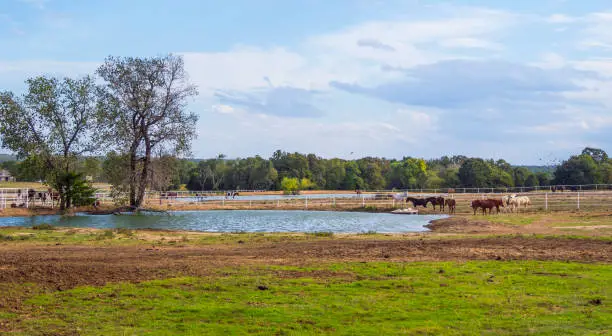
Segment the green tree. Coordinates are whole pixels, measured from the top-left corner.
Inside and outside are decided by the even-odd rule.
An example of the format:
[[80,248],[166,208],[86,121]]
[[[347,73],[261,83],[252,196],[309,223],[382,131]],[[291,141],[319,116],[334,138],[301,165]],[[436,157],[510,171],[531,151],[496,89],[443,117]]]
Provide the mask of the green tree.
[[553,181],[553,177],[550,173],[546,172],[537,172],[536,175],[538,181],[538,185],[541,186],[547,186],[551,185],[552,179]]
[[594,184],[601,183],[602,179],[600,175],[600,170],[596,162],[591,155],[582,154],[581,155],[573,156],[569,159],[563,162],[554,172],[554,183],[564,185],[573,185]]
[[492,169],[490,167],[483,159],[477,158],[470,158],[465,161],[461,166],[458,172],[458,176],[462,186],[475,188],[480,187],[487,187],[491,186]]
[[0,92],[0,134],[2,138],[2,147],[17,153],[19,158],[33,157],[43,170],[47,183],[59,192],[60,200],[60,209],[64,210],[72,204],[70,191],[74,186],[65,184],[77,181],[77,179],[66,178],[76,171],[78,158],[87,153],[95,152],[103,142],[96,135],[97,106],[96,87],[94,80],[88,76],[78,79],[63,78],[63,80],[42,76],[26,80],[29,89],[21,98],[10,92]]
[[525,181],[524,186],[528,187],[532,187],[539,186],[539,180],[535,173],[534,175],[533,173],[527,177]]
[[595,148],[588,147],[584,148],[581,154],[590,156],[596,163],[600,164],[605,162],[608,160],[608,156],[606,152],[604,150],[596,148]]
[[300,182],[298,178],[294,178],[284,177],[281,182],[281,189],[286,193],[293,193],[299,191],[300,187]]
[[389,180],[390,188],[410,189],[417,188],[423,188],[426,186],[427,176],[427,164],[423,159],[409,158],[405,158],[401,161],[393,162],[391,164],[391,169],[389,173]]
[[522,187],[526,186],[526,182],[528,178],[532,175],[533,175],[527,168],[523,167],[517,167],[513,169],[514,181],[515,186],[520,186]]

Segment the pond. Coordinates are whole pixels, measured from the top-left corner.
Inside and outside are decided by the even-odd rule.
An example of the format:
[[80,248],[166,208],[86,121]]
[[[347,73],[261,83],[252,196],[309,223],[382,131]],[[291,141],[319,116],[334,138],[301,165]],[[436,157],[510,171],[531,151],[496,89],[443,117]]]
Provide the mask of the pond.
[[448,217],[444,215],[400,215],[385,213],[339,212],[315,211],[240,210],[213,210],[211,211],[179,211],[166,215],[155,214],[147,215],[87,215],[81,214],[69,217],[53,216],[18,217],[6,217],[0,218],[0,226],[22,226],[29,227],[37,224],[48,223],[56,226],[69,227],[142,229],[144,228],[214,232],[313,232],[356,233],[372,231],[384,233],[418,232],[427,230],[424,226],[432,220]]
[[301,199],[334,199],[332,198],[340,199],[363,199],[361,198],[370,199],[375,198],[376,195],[372,194],[363,194],[359,195],[354,193],[349,194],[316,194],[294,195],[244,195],[237,196],[233,198],[219,195],[217,196],[191,197],[186,197],[182,196],[170,199],[175,201],[196,202],[216,201],[225,200],[251,200],[255,201],[266,200],[278,200]]

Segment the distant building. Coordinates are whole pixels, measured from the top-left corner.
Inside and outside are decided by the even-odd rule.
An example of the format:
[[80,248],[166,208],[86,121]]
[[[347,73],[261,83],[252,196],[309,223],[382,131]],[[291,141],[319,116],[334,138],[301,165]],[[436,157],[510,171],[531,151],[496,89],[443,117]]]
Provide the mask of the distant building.
[[17,180],[11,175],[12,174],[8,171],[3,169],[1,170],[0,171],[0,181],[3,182],[13,182]]

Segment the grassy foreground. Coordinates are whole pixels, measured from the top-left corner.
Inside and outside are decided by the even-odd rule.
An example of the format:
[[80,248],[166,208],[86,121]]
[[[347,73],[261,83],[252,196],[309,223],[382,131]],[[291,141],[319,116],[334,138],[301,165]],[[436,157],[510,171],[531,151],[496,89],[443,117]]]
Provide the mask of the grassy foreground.
[[316,335],[390,335],[400,334],[445,335],[493,334],[498,335],[606,335],[612,332],[612,265],[553,262],[511,261],[479,261],[473,262],[389,263],[385,262],[347,263],[305,268],[280,266],[221,270],[217,275],[205,278],[177,278],[144,282],[139,284],[114,284],[103,287],[79,287],[67,291],[49,292],[28,284],[3,284],[2,292],[16,299],[24,293],[30,293],[18,309],[0,309],[0,326],[11,326],[16,335],[71,334],[96,335],[203,335],[207,334]]

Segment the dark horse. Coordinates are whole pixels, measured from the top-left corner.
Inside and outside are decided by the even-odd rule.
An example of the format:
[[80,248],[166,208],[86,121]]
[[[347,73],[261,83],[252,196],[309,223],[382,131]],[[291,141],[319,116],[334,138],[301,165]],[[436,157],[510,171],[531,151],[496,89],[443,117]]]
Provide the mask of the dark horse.
[[565,186],[561,186],[563,185],[559,186],[551,186],[551,191],[554,192],[558,191],[561,192],[565,191]]
[[471,206],[472,207],[474,211],[474,215],[475,215],[478,208],[482,208],[483,215],[486,214],[486,210],[488,209],[489,210],[489,214],[491,214],[493,208],[496,208],[498,214],[499,212],[499,208],[504,206],[503,201],[500,199],[488,199],[484,200],[476,200],[472,201]]
[[427,199],[423,199],[411,197],[407,197],[406,199],[406,203],[411,202],[412,202],[415,207],[419,206],[423,206],[425,209],[427,206],[428,201]]
[[503,207],[504,207],[504,203],[503,200],[499,199],[487,199],[487,201],[489,201],[493,202],[495,207],[496,207],[497,213],[501,212],[500,211],[500,206]]
[[484,216],[486,214],[486,210],[488,209],[490,215],[492,208],[496,207],[496,203],[494,201],[490,200],[486,199],[488,200],[474,200],[471,202],[471,206],[474,212],[474,215],[476,215],[477,208],[481,208]]
[[436,209],[436,205],[440,205],[439,206],[440,211],[444,211],[445,198],[439,196],[437,197],[428,197],[426,200],[432,204],[434,210]]
[[448,205],[449,214],[451,214],[455,213],[456,204],[456,200],[454,199],[446,199],[444,202],[447,207]]

